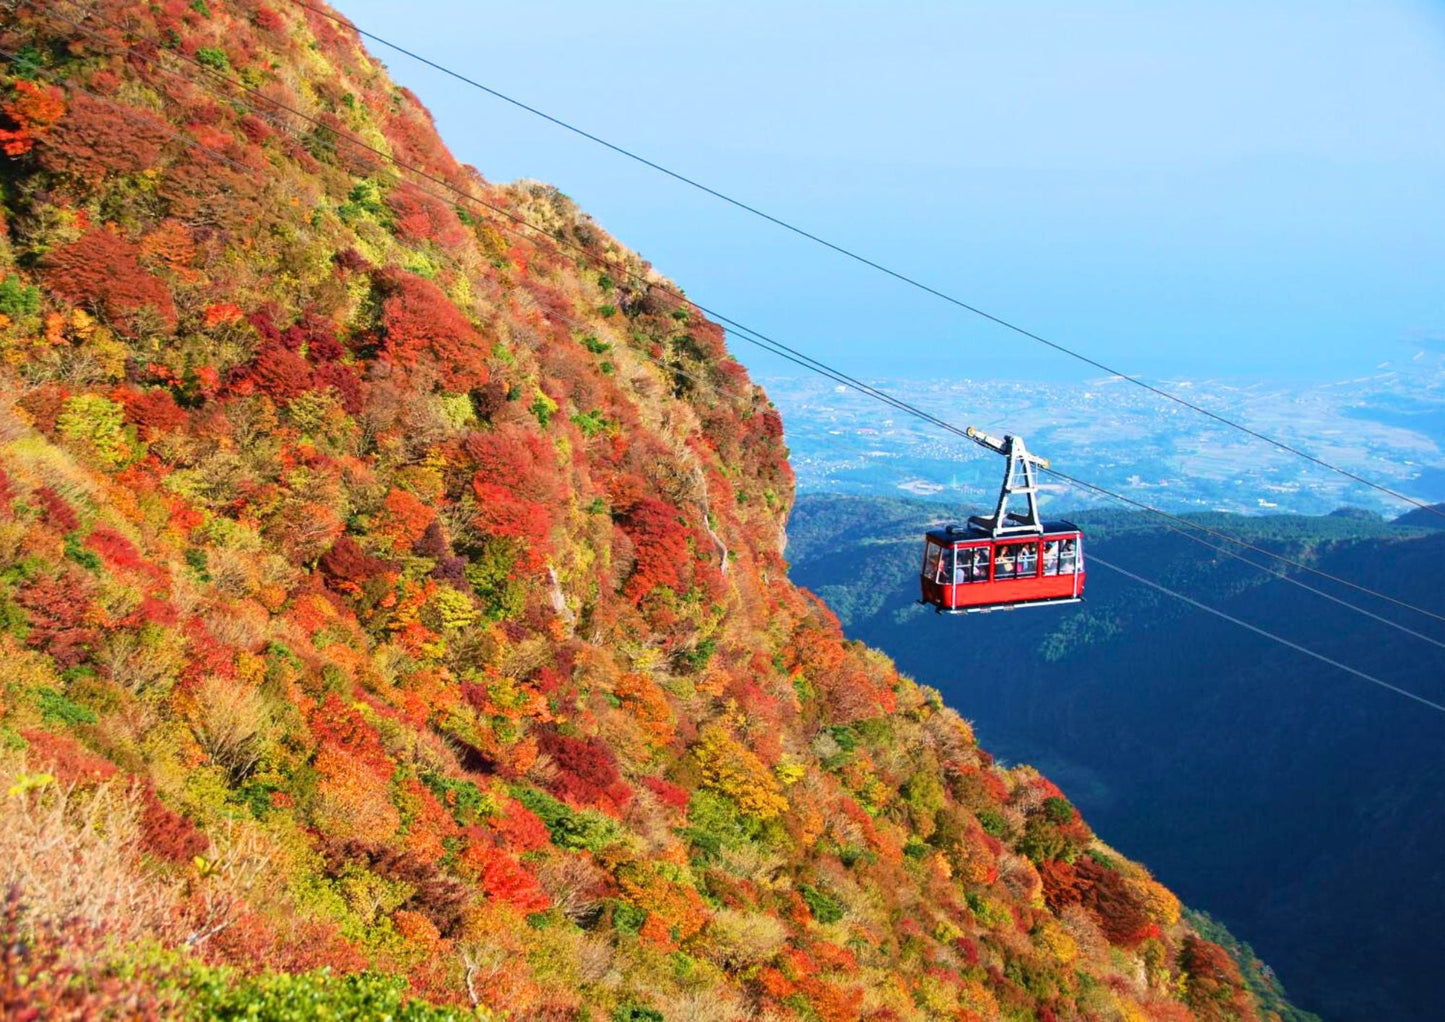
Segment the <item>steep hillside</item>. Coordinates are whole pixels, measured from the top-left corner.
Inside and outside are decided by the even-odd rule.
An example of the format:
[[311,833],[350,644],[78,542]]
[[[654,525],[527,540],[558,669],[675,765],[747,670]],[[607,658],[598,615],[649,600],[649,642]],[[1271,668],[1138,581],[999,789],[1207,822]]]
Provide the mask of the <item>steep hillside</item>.
[[[1438,963],[1445,951],[1439,919],[1445,912],[1445,767],[1441,715],[1140,587],[1096,565],[1082,607],[954,620],[916,606],[919,535],[946,510],[925,502],[804,496],[790,525],[792,576],[836,607],[848,632],[895,656],[901,669],[931,679],[951,705],[967,707],[984,744],[1002,757],[1036,763],[1076,800],[1088,818],[1129,854],[1140,856],[1191,904],[1221,918],[1275,967],[1296,1001],[1334,1021],[1433,1020],[1439,1016]],[[1094,553],[1428,698],[1445,702],[1439,649],[1223,558],[1135,513],[1081,515]],[[1443,615],[1445,592],[1428,566],[1445,561],[1445,535],[1382,522],[1377,516],[1341,513],[1324,517],[1210,518],[1210,524]],[[1438,622],[1375,605],[1421,632],[1445,638]],[[1307,580],[1360,603],[1366,598],[1312,576]]]
[[0,92],[0,396],[0,879],[6,886],[0,980],[4,1012],[45,1016],[445,1017],[451,1014],[564,1019],[1252,1019],[1259,1016],[1231,958],[1184,922],[1175,896],[1097,839],[1054,785],[1030,769],[1001,770],[936,693],[899,676],[884,656],[843,639],[835,617],[787,581],[779,547],[793,492],[779,418],[726,350],[721,329],[688,311],[669,285],[549,187],[492,185],[451,159],[422,109],[334,22],[288,2],[22,3],[3,5]]

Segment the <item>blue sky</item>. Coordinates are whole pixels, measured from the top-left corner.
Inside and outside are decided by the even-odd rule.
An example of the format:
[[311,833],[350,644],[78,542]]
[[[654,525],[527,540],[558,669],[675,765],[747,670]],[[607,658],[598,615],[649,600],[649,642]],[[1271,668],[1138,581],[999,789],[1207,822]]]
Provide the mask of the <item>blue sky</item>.
[[[1122,369],[1157,379],[1181,375],[1318,379],[1352,375],[1409,355],[1418,338],[1445,335],[1445,5],[1414,2],[1002,3],[580,3],[564,0],[479,5],[450,0],[341,0],[338,8],[364,27],[587,129]],[[494,180],[534,177],[556,185],[704,304],[858,374],[1081,378],[1092,371],[790,236],[374,44],[371,49],[430,106],[452,151]],[[778,368],[740,344],[736,354],[758,372]]]

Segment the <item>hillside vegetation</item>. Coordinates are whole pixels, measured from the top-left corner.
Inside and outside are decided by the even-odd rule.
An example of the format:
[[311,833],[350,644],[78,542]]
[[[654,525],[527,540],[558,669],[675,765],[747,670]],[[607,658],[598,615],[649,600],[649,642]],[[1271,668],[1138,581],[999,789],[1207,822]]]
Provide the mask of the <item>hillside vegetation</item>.
[[[790,525],[792,576],[837,609],[848,633],[894,655],[901,669],[931,679],[951,705],[967,707],[984,744],[1002,758],[1033,763],[1046,771],[1118,847],[1147,861],[1190,905],[1217,916],[1276,968],[1296,1002],[1331,1020],[1433,1022],[1439,1015],[1439,963],[1445,944],[1438,920],[1445,911],[1445,772],[1441,714],[1116,575],[1093,561],[1082,606],[952,619],[917,605],[920,535],[957,509],[916,501],[812,495],[800,497]],[[1427,699],[1445,703],[1439,649],[1197,544],[1144,514],[1094,511],[1075,516],[1086,532],[1086,563],[1091,553]],[[1323,516],[1196,516],[1209,526],[1442,616],[1445,594],[1432,566],[1445,562],[1445,535],[1349,511]],[[1298,570],[1299,579],[1428,635],[1445,638],[1439,623]]]
[[287,1],[4,4],[0,95],[0,886],[0,1002],[7,1017],[492,1017],[574,1019],[1254,1019],[1261,1016],[1232,959],[1183,920],[1175,895],[1100,842],[1054,785],[1030,768],[1000,769],[956,713],[874,651],[845,640],[833,615],[787,580],[780,545],[793,491],[778,415],[726,350],[722,330],[682,305],[670,285],[548,186],[490,184],[447,154],[426,113],[337,23]]

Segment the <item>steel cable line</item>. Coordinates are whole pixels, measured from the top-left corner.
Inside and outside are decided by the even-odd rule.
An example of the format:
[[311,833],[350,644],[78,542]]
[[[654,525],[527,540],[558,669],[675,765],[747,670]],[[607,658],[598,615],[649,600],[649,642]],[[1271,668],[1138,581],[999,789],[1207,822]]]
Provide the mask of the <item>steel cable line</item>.
[[309,10],[454,79],[660,173],[854,261],[1006,329],[1134,385],[1327,470],[1445,519],[1445,511],[1335,464],[1128,373],[1123,372],[1070,347],[1050,339],[855,251],[818,235],[541,110],[364,29],[345,17],[302,0],[291,0],[296,6]]
[[[1241,545],[1248,549],[1276,556],[1265,549],[1124,497],[1051,469],[1044,469],[1056,476],[1155,514],[1165,519],[1164,528],[1219,553],[1237,560],[1322,598],[1444,650],[1445,642],[1410,628],[1391,619],[1366,609],[1291,576],[1284,570],[1278,570],[1252,560],[1242,554],[1211,543],[1193,532],[1189,532],[1168,523],[1175,521]],[[1397,603],[1433,617],[1441,617],[1421,608],[1417,608],[1316,569],[1301,565],[1308,570]]]
[[1445,705],[1390,683],[1319,653],[1306,647],[1156,582],[1152,581],[1090,553],[1089,560],[1136,582],[1185,602],[1198,609],[1223,619],[1365,681],[1374,684],[1445,714]]
[[[1117,500],[1123,500],[1147,512],[1152,512],[1164,518],[1162,528],[1199,544],[1210,550],[1242,562],[1277,579],[1290,583],[1312,594],[1441,649],[1445,649],[1445,642],[1406,626],[1290,576],[1287,572],[1264,565],[1230,549],[1210,542],[1196,534],[1171,524],[1176,521],[1184,525],[1214,533],[1214,530],[1127,499],[1104,489],[1052,469],[1043,469],[1058,477]],[[839,455],[856,455],[858,451],[834,440],[820,438],[819,442]],[[1262,554],[1270,552],[1221,533],[1215,533],[1230,541],[1243,544],[1249,549],[1258,549]]]
[[[685,304],[734,328],[735,335],[792,363],[852,388],[965,439],[966,431],[879,388],[866,383],[698,303],[666,285],[652,283],[633,271],[624,271],[636,281],[652,286]],[[1093,491],[1193,529],[1209,533],[1244,548],[1438,620],[1445,620],[1442,616],[1197,523],[1183,519],[1099,486],[1055,472],[1058,476]],[[440,186],[456,196],[479,205],[538,235],[555,250],[566,248],[587,260],[596,257],[580,246],[552,237],[547,231],[504,208],[488,202],[420,168],[414,167],[346,132],[332,129],[335,135],[384,160]],[[176,54],[205,75],[250,94],[313,125],[322,125],[314,118],[183,54]],[[132,53],[166,73],[198,85],[195,79],[163,65],[155,58],[130,49]],[[57,16],[90,37],[108,41],[72,18]],[[1389,621],[1337,598],[1334,600],[1376,620]],[[1283,573],[1270,573],[1313,592],[1318,591]],[[1403,632],[1424,638],[1409,628],[1389,622]],[[122,30],[114,21],[92,13],[96,18]],[[498,227],[530,239],[503,223]]]
[[[960,437],[967,438],[967,431],[918,407],[887,392],[855,378],[791,347],[739,322],[694,301],[682,293],[668,286],[650,282],[633,272],[626,273],[638,282],[653,286],[684,304],[691,306],[706,315],[733,327],[738,337],[765,350],[813,372],[818,373],[846,386],[850,386],[871,397],[912,415]],[[1296,561],[1255,545],[1203,525],[1173,516],[1145,503],[1141,503],[1107,489],[1077,478],[1067,476],[1063,473],[1055,473],[1060,477],[1091,490],[1143,510],[1193,529],[1210,533],[1219,538],[1281,562],[1291,567],[1317,575],[1378,598],[1435,619],[1445,621],[1445,617],[1387,595],[1320,570],[1302,562]],[[568,249],[586,259],[596,259],[591,253],[576,244],[567,243],[563,240],[555,239],[546,231],[509,210],[477,197],[441,178],[402,161],[352,134],[332,129],[335,135],[400,168],[414,173],[427,181],[440,186],[458,197],[465,199],[490,210],[541,237],[554,249]],[[275,107],[317,126],[321,126],[318,120],[250,86],[227,77],[210,66],[202,64],[198,60],[178,53],[179,57],[216,81],[258,97]],[[193,78],[165,66],[152,56],[136,53],[140,58],[164,72],[196,84]],[[62,20],[94,38],[106,40],[77,21],[59,14]],[[97,14],[91,15],[118,29],[124,29],[111,20]],[[522,237],[531,237],[521,235],[504,224],[499,224],[500,227]],[[446,200],[433,192],[428,192],[432,197]],[[1278,575],[1286,579],[1288,575]],[[1369,613],[1361,609],[1361,613]]]
[[[1445,642],[1404,625],[1293,577],[1286,571],[1264,565],[1226,547],[1214,544],[1196,534],[1171,523],[1178,523],[1183,526],[1216,535],[1228,541],[1269,556],[1278,556],[1267,550],[1195,522],[1167,513],[1054,469],[1042,469],[1050,474],[1079,486],[1163,518],[1162,528],[1199,544],[1210,550],[1242,562],[1277,579],[1287,582],[1317,596],[1441,649],[1445,649]],[[839,453],[856,453],[839,443],[825,440],[824,444]],[[1317,572],[1328,578],[1338,578],[1326,572]],[[1354,584],[1341,579],[1346,585]]]
[[[1215,537],[1255,553],[1271,558],[1288,566],[1312,574],[1438,621],[1445,622],[1445,616],[1278,553],[1204,524],[1181,517],[1078,478],[1055,468],[1047,468],[1042,471],[1080,487],[1111,498],[1124,504],[1152,514],[1167,522],[1172,522]],[[1180,532],[1211,548],[1237,557],[1238,555],[1208,543],[1191,534]],[[1388,620],[1380,618],[1393,626],[1431,642],[1435,641]],[[1298,580],[1290,579],[1294,583],[1332,599],[1336,598],[1307,586]],[[1352,604],[1343,604],[1371,616],[1376,616]],[[1246,563],[1250,563],[1261,570],[1271,570],[1246,559]],[[1277,577],[1288,578],[1284,573]]]
[[[904,411],[957,435],[967,437],[966,432],[942,419],[897,398],[880,389],[857,380],[779,342],[775,341],[689,299],[684,295],[663,285],[650,284],[680,301],[717,320],[732,325],[740,331],[755,335],[757,339],[745,336],[743,338],[792,362],[844,385],[854,387],[899,410]],[[347,139],[400,168],[408,170],[426,179],[438,184],[462,198],[480,205],[525,227],[546,239],[554,248],[561,247],[570,248],[586,258],[594,258],[589,253],[577,246],[553,239],[545,230],[534,225],[509,211],[486,202],[441,179],[429,174],[424,170],[414,167],[343,132],[332,130],[338,137]],[[320,126],[320,122],[239,82],[221,75],[213,73],[211,69],[194,61],[189,61],[211,77],[216,77],[222,82],[261,96],[264,100],[310,123]],[[205,151],[242,170],[249,170],[235,161],[198,141],[181,135],[178,130],[171,128],[171,134],[180,139],[188,145]],[[151,64],[164,72],[198,84],[193,78],[166,67],[153,58],[135,51],[133,47],[128,47],[128,52]],[[1146,505],[1141,505],[1101,487],[1070,479],[1098,492],[1114,497],[1127,503],[1133,503],[1154,513],[1170,517],[1165,513]],[[61,19],[93,38],[100,38],[98,34],[86,28],[78,22],[60,15]],[[1374,618],[1394,625],[1394,623],[1340,600],[1334,601]],[[69,88],[78,88],[98,98],[105,99],[91,90],[68,83],[62,83]],[[1221,536],[1231,542],[1246,546],[1250,545],[1220,532]],[[626,271],[628,275],[641,282],[648,283],[641,275],[631,271]],[[1270,572],[1274,576],[1299,584],[1297,580],[1291,579],[1287,575]],[[1262,548],[1250,547],[1273,558],[1278,556]],[[1383,686],[1391,689],[1395,687],[1376,679],[1372,679]],[[1315,654],[1310,654],[1329,663],[1334,662]],[[1249,563],[1262,570],[1267,570],[1261,566],[1245,559]],[[14,54],[1,50],[7,57],[14,58]],[[1196,602],[1180,594],[1180,597],[1192,603]],[[1252,630],[1267,634],[1252,626],[1248,626]],[[1195,527],[1192,523],[1179,519],[1186,524]],[[1307,586],[1302,586],[1311,591],[1317,591]],[[1296,645],[1285,640],[1281,640],[1292,646]],[[1348,668],[1353,673],[1363,674]],[[1387,599],[1383,594],[1375,594]],[[190,60],[181,55],[181,59]],[[506,225],[498,225],[506,229]],[[1373,594],[1373,590],[1365,590]],[[675,369],[669,366],[669,370]]]

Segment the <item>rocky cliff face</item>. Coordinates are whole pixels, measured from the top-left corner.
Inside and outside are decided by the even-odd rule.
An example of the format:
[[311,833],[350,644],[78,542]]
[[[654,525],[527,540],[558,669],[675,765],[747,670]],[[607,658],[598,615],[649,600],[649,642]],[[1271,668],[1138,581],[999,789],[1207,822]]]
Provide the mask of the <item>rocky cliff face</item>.
[[522,1018],[1257,1018],[1230,958],[1189,929],[1172,894],[1099,842],[1053,784],[1029,769],[1000,770],[939,698],[842,633],[819,602],[787,583],[778,539],[793,496],[780,420],[709,323],[667,282],[550,187],[492,184],[451,158],[416,99],[394,85],[342,23],[289,2],[23,3],[0,4],[0,184],[0,768],[5,796],[0,869],[9,892],[0,992],[7,1006],[224,1015],[244,1004],[428,1017],[468,1011]]

